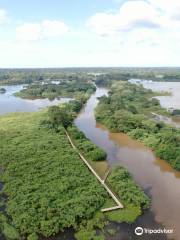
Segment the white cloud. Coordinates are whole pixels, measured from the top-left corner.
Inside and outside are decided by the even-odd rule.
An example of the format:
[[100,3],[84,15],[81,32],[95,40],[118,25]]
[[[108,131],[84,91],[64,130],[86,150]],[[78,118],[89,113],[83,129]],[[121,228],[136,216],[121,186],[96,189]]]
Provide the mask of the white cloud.
[[148,2],[154,7],[162,11],[169,17],[173,19],[175,19],[180,20],[180,1],[178,0],[149,0]]
[[7,10],[1,9],[0,10],[0,24],[3,24],[7,22],[8,20],[8,15],[6,11]]
[[[3,36],[0,40],[0,52],[2,57],[0,59],[0,67],[35,67],[90,66],[174,66],[179,65],[180,59],[180,0],[130,0],[125,1],[121,0],[114,0],[119,2],[119,9],[115,12],[110,11],[97,13],[88,19],[87,26],[97,34],[93,34],[85,29],[78,29],[74,28],[70,33],[59,41],[58,37],[64,35],[69,31],[68,27],[63,22],[46,20],[39,22],[31,23],[25,22],[24,24],[16,25],[17,19],[13,26],[8,25],[6,29],[2,29],[2,33],[6,30],[7,34],[0,34]],[[9,38],[12,34],[12,29],[16,26],[16,37],[19,41]],[[48,38],[54,41],[37,41]],[[109,36],[103,38],[98,36]]]
[[28,41],[34,41],[42,39],[42,31],[41,26],[40,24],[30,23],[24,23],[24,24],[16,28],[16,36],[17,40]]
[[[120,8],[116,11],[112,12],[99,12],[92,16],[87,20],[86,25],[96,35],[90,34],[93,36],[99,36],[104,37],[104,39],[100,38],[105,45],[107,41],[112,41],[112,46],[116,46],[119,51],[117,51],[113,58],[109,55],[108,59],[119,61],[119,65],[155,65],[153,66],[168,65],[170,66],[178,64],[180,57],[179,53],[180,45],[180,0],[128,0],[123,2],[119,0],[120,4]],[[123,59],[121,64],[119,59]]]
[[144,0],[135,0],[131,1],[127,1],[122,4],[118,12],[112,13],[104,13],[106,12],[97,13],[88,19],[87,24],[86,24],[91,30],[99,35],[103,36],[107,36],[118,35],[125,32],[133,31],[136,29],[153,29],[157,31],[162,30],[166,30],[170,31],[173,29],[180,31],[180,0],[149,0],[148,2]]
[[45,38],[51,37],[55,37],[60,36],[68,32],[69,30],[68,26],[64,23],[59,21],[54,21],[46,20],[42,22],[42,24],[43,34]]
[[136,0],[138,1],[128,1],[123,4],[118,12],[114,13],[98,13],[88,19],[87,24],[88,27],[95,32],[100,35],[114,35],[119,33],[120,32],[124,32],[133,30],[135,28],[141,28],[139,27],[148,28],[158,28],[159,26],[159,14],[151,5],[144,1],[140,1]]
[[63,22],[54,20],[55,21],[45,20],[39,23],[25,23],[21,25],[16,28],[16,36],[17,40],[22,41],[35,41],[49,38],[62,36],[62,35],[66,34],[69,30],[68,26]]

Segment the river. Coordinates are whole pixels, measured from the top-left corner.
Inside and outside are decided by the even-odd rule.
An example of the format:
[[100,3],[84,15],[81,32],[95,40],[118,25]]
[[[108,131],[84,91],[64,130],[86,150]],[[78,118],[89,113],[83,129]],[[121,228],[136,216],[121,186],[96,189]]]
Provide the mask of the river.
[[[180,238],[180,187],[180,173],[172,169],[170,165],[164,161],[156,158],[151,150],[147,148],[137,141],[133,140],[124,134],[118,133],[112,133],[102,125],[96,123],[94,115],[94,110],[98,103],[98,97],[107,94],[107,90],[102,88],[98,88],[95,94],[93,94],[82,111],[78,116],[75,121],[76,126],[85,133],[88,138],[107,152],[107,163],[99,163],[95,166],[101,175],[104,170],[107,166],[121,165],[125,166],[133,176],[136,182],[151,196],[152,202],[151,208],[140,217],[138,219],[135,224],[119,224],[111,223],[116,228],[117,232],[115,236],[111,237],[111,240],[134,240],[138,239],[149,240],[166,240],[166,238],[179,240]],[[6,93],[0,95],[0,114],[21,111],[36,111],[40,108],[51,105],[57,104],[64,101],[68,101],[68,99],[63,99],[51,101],[47,99],[29,100],[21,99],[13,96],[13,93],[22,89],[24,85],[18,85],[14,86],[6,86]],[[140,237],[134,236],[134,229],[138,226],[154,229],[163,228],[173,229],[174,233],[168,236],[162,234],[152,235],[152,236],[145,234]],[[71,231],[67,231],[67,237],[63,236],[62,239],[73,239]]]
[[[113,239],[121,240],[122,239],[146,239],[150,240],[159,239],[157,240],[174,239],[179,240],[180,238],[180,182],[180,173],[176,171],[166,162],[155,157],[153,152],[142,144],[137,141],[132,139],[126,135],[121,133],[112,133],[106,128],[100,124],[97,125],[94,114],[94,110],[98,103],[98,99],[97,98],[103,95],[107,95],[107,90],[102,88],[98,88],[95,94],[93,94],[75,121],[76,126],[93,142],[105,150],[107,154],[107,161],[109,166],[120,165],[127,167],[129,171],[133,176],[136,181],[152,199],[152,205],[150,209],[143,214],[143,216],[139,217],[135,224],[116,224],[117,228],[117,235]],[[145,228],[156,229],[160,228],[173,229],[174,233],[167,236],[163,234],[150,235],[146,234],[140,237],[134,236],[134,229],[138,226]]]

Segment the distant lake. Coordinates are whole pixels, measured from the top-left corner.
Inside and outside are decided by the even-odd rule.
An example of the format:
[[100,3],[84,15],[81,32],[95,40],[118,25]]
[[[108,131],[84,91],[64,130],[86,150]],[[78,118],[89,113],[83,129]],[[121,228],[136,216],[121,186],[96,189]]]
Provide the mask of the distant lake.
[[25,88],[25,85],[11,85],[9,86],[1,86],[7,90],[6,91],[6,92],[2,94],[0,94],[0,115],[13,112],[30,112],[37,111],[42,108],[53,105],[57,105],[61,103],[67,102],[72,99],[69,98],[63,98],[52,100],[52,101],[46,98],[44,99],[37,99],[33,100],[25,99],[20,98],[13,95],[16,92],[18,92],[23,89],[24,86]]
[[[180,109],[180,82],[157,82],[150,80],[131,79],[128,81],[132,83],[142,84],[146,89],[150,89],[156,92],[168,92],[172,94],[169,96],[159,96],[155,97],[160,101],[161,106],[167,109],[172,109],[170,108],[176,109]],[[180,128],[180,118],[178,117],[167,117],[159,115],[159,119],[160,121],[164,121],[166,123],[174,126]]]
[[148,89],[150,89],[154,91],[160,92],[162,91],[169,92],[173,95],[171,96],[161,96],[155,97],[160,100],[161,105],[166,108],[169,108],[180,109],[180,82],[158,82],[146,80],[132,79],[131,78],[130,82],[134,82],[143,84],[144,87]]

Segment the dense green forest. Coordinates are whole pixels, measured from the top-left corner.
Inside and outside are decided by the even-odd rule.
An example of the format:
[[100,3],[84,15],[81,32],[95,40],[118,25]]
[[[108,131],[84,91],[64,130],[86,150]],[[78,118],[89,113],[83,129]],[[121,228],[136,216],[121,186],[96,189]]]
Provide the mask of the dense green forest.
[[48,84],[43,84],[37,83],[39,84],[31,84],[14,95],[24,98],[31,99],[42,98],[46,98],[53,99],[59,97],[73,97],[77,99],[81,99],[85,102],[89,96],[90,95],[96,90],[96,87],[91,83],[81,81],[74,80],[72,81],[61,82],[57,84],[50,83]]
[[96,110],[96,120],[104,124],[114,132],[124,132],[132,137],[141,141],[154,150],[157,156],[169,162],[174,169],[180,170],[180,130],[167,125],[165,123],[156,121],[152,117],[152,112],[164,114],[168,114],[165,109],[161,107],[159,102],[157,99],[153,98],[154,94],[157,95],[150,90],[145,89],[140,85],[132,84],[125,82],[118,82],[113,84],[110,90],[108,97],[102,97]]
[[41,68],[43,69],[0,69],[0,84],[6,85],[7,84],[11,85],[12,84],[27,84],[43,82],[49,83],[52,81],[71,81],[76,80],[80,81],[85,80],[87,81],[92,79],[92,76],[88,75],[86,69],[71,68],[63,69],[49,68],[51,69],[45,69]]
[[[107,155],[100,149],[93,144],[80,132],[72,124],[73,120],[77,113],[81,108],[81,103],[77,100],[58,106],[53,106],[46,110],[34,113],[18,113],[0,117],[0,136],[2,140],[0,143],[0,166],[1,172],[0,179],[3,183],[3,188],[0,194],[0,228],[7,239],[21,239],[35,240],[42,236],[47,237],[58,233],[69,227],[73,227],[76,232],[75,236],[79,240],[100,240],[104,239],[104,226],[108,223],[107,219],[120,222],[133,222],[143,212],[141,211],[149,206],[149,200],[139,187],[133,182],[131,177],[124,168],[116,169],[112,171],[108,180],[110,185],[123,201],[125,207],[121,210],[106,214],[101,213],[100,209],[115,204],[104,189],[83,163],[76,152],[72,148],[67,139],[64,128],[67,128],[73,139],[76,145],[83,153],[88,158],[95,160],[103,160]],[[123,187],[123,193],[119,187],[121,183]],[[136,193],[137,197],[133,198]]]
[[[14,239],[19,239],[18,235],[29,236],[28,239],[36,239],[36,234],[45,236],[49,236],[71,226],[77,228],[78,224],[93,217],[94,213],[102,207],[107,196],[105,191],[79,158],[77,154],[70,145],[65,135],[64,128],[59,126],[58,133],[52,129],[45,128],[40,124],[44,117],[44,112],[37,113],[15,114],[0,119],[1,127],[1,167],[4,171],[0,179],[4,182],[3,194],[7,196],[5,200],[7,215],[0,215],[0,225],[7,238]],[[15,238],[11,238],[13,234]]]
[[121,68],[63,68],[31,69],[0,69],[0,84],[22,84],[26,83],[27,84],[41,82],[47,82],[49,83],[54,80],[69,81],[76,80],[80,81],[85,80],[85,81],[94,80],[98,84],[106,84],[112,80],[129,80],[130,78],[149,79],[157,81],[180,81],[180,68],[139,68],[123,67]]
[[126,67],[128,68],[120,68],[106,69],[99,74],[96,75],[95,80],[96,84],[100,86],[110,86],[113,80],[114,81],[120,80],[123,81],[127,81],[130,79],[145,79],[155,81],[166,81],[171,82],[176,81],[180,81],[180,69],[178,68],[130,68]]

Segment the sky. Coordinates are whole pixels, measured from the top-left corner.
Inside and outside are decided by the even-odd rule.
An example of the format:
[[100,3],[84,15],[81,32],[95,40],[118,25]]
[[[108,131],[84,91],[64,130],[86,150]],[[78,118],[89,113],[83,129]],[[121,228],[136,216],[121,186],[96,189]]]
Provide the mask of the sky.
[[180,0],[78,0],[33,0],[29,1],[17,0],[0,0],[0,68],[55,67],[127,67],[125,66],[138,67],[180,66]]

